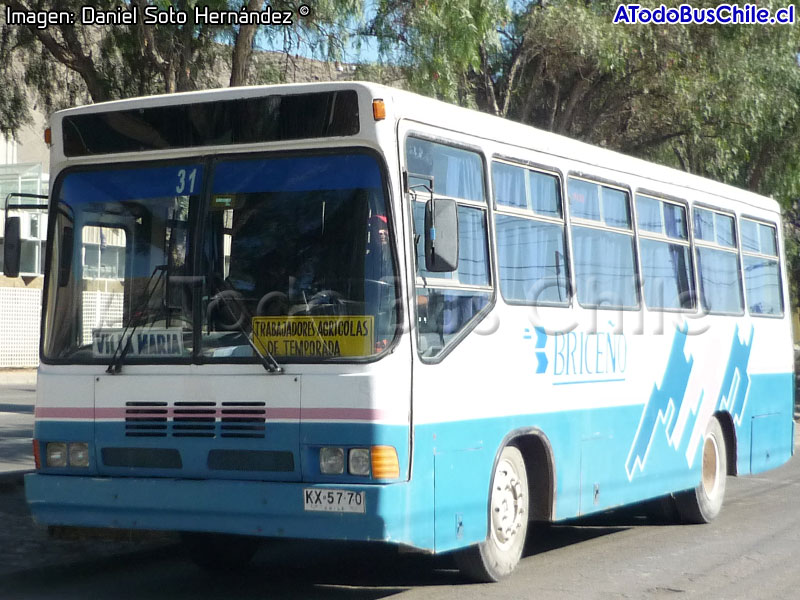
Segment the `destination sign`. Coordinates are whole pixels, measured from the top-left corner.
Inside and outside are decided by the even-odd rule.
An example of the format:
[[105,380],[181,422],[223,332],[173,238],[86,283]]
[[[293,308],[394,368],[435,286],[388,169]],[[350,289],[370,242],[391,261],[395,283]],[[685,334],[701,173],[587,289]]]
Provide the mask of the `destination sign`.
[[[137,328],[131,335],[131,331],[125,334],[126,338],[132,342],[127,354],[128,357],[181,357],[183,353],[183,330],[179,328],[158,329],[148,328]],[[120,345],[124,329],[93,329],[92,334],[92,349],[94,358],[112,358]]]
[[268,352],[275,356],[281,356],[319,358],[368,356],[374,354],[374,317],[370,315],[363,316],[300,316],[256,317],[252,318],[253,342],[261,352]]

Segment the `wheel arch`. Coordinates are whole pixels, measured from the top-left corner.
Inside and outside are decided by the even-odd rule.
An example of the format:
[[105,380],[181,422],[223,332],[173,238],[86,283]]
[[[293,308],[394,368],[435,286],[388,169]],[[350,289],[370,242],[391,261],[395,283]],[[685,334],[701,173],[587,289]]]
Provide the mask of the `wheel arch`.
[[507,434],[497,449],[492,467],[492,474],[497,467],[503,448],[509,445],[516,447],[522,455],[528,477],[529,511],[529,520],[544,521],[552,521],[555,514],[556,490],[556,476],[555,465],[551,443],[543,431],[534,427],[517,429]]
[[719,422],[725,439],[727,464],[727,475],[738,475],[737,461],[738,451],[738,442],[734,422],[729,412],[719,411],[713,415]]

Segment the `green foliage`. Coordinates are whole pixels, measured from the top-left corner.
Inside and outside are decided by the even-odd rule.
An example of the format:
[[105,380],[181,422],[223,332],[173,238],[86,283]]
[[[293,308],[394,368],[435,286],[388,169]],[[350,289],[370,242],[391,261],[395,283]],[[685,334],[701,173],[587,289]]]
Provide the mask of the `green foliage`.
[[[148,0],[128,2],[124,0],[100,0],[90,5],[98,11],[139,11],[139,23],[127,25],[84,25],[80,19],[81,9],[87,4],[81,0],[33,0],[27,3],[20,0],[1,0],[1,4],[19,11],[33,10],[37,11],[52,10],[66,11],[75,15],[75,23],[54,25],[41,29],[34,26],[7,26],[4,31],[11,41],[8,54],[19,64],[24,64],[24,80],[47,110],[91,99],[96,101],[162,92],[184,91],[206,86],[213,81],[211,75],[217,59],[216,44],[217,27],[194,24],[191,18],[186,25],[144,25],[141,12],[146,5],[185,10],[191,15],[195,0]],[[228,7],[224,0],[202,3],[218,8]]]
[[[304,53],[305,46],[315,58],[332,61],[343,60],[348,42],[354,33],[360,28],[364,5],[363,0],[317,0],[308,3],[313,12],[307,18],[295,17],[294,26],[290,28],[280,27],[263,28],[262,36],[280,36],[284,41],[283,48],[285,52],[293,51]],[[296,10],[298,3],[290,1],[270,2],[271,7],[287,10]]]
[[[5,137],[9,137],[23,125],[25,125],[28,107],[24,90],[17,82],[17,76],[9,60],[0,60],[0,133]],[[8,33],[4,29],[0,37],[0,57],[8,56],[12,42]]]
[[[311,7],[311,12],[307,17],[298,16],[297,9],[300,3],[289,0],[274,0],[268,3],[273,11],[293,11],[293,23],[292,27],[278,26],[261,26],[254,37],[254,47],[263,49],[276,50],[284,55],[280,64],[272,57],[254,56],[254,64],[245,83],[252,84],[279,83],[291,80],[290,73],[295,71],[293,58],[311,56],[317,59],[333,62],[344,60],[349,43],[353,41],[362,26],[364,0],[321,0],[305,3]],[[219,38],[228,45],[235,45],[242,28],[234,27],[223,32]],[[228,3],[234,8],[248,2],[241,0],[232,0]]]
[[471,92],[470,74],[481,73],[485,62],[483,54],[501,49],[496,25],[510,16],[505,0],[414,0],[410,2],[402,0],[380,0],[376,17],[370,27],[370,32],[378,37],[381,52],[393,62],[404,66],[410,88],[421,93],[455,102],[470,104]]
[[[76,15],[75,23],[55,25],[42,29],[32,26],[4,26],[0,49],[5,60],[0,68],[0,83],[7,83],[0,92],[0,130],[14,134],[26,117],[25,86],[33,91],[38,102],[48,111],[79,103],[224,86],[228,84],[279,82],[286,76],[275,64],[261,61],[251,70],[253,45],[272,43],[280,36],[285,53],[307,53],[332,60],[341,58],[351,31],[358,30],[364,0],[319,0],[312,3],[312,13],[305,18],[297,14],[297,2],[278,0],[268,3],[273,11],[293,11],[293,27],[214,24],[194,21],[194,8],[202,6],[214,11],[267,10],[265,0],[98,0],[90,5],[99,11],[137,11],[139,16],[137,24],[83,25],[79,16],[86,0],[0,0],[0,4],[18,11],[55,9]],[[145,24],[143,16],[146,7],[156,7],[163,11],[184,11],[188,16],[188,23]],[[8,76],[4,70],[12,63],[24,66],[24,78]],[[233,78],[231,70],[234,62],[238,67]]]
[[795,310],[800,304],[800,220],[800,216],[796,211],[792,211],[784,223],[784,248],[786,261],[786,265],[790,287],[790,297],[791,305]]

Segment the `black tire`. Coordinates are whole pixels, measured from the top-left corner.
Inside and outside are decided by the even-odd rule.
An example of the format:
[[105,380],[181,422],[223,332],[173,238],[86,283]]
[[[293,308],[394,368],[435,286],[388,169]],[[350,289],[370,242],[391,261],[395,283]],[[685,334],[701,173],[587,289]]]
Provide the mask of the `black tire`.
[[701,481],[694,489],[675,494],[676,505],[681,519],[684,523],[693,523],[700,524],[712,522],[721,511],[725,492],[727,472],[727,450],[724,436],[720,423],[716,418],[712,417],[707,427],[703,442],[703,447],[701,455],[702,465]]
[[486,541],[460,551],[455,556],[457,566],[464,576],[476,582],[496,582],[510,574],[518,564],[524,547],[528,524],[528,482],[524,460],[519,450],[512,446],[507,446],[502,451],[492,478],[489,501],[489,531]]
[[183,532],[180,537],[184,551],[190,560],[202,569],[217,572],[239,570],[246,567],[257,551],[261,542],[260,538],[243,536],[207,533]]

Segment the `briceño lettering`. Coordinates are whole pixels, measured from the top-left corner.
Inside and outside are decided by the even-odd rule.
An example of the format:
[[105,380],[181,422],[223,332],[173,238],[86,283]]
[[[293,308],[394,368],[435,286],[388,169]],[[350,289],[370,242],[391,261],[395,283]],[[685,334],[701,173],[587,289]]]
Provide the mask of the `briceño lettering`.
[[627,340],[623,334],[602,333],[572,332],[553,334],[553,375],[557,376],[576,375],[604,375],[621,374],[625,372],[627,365]]

